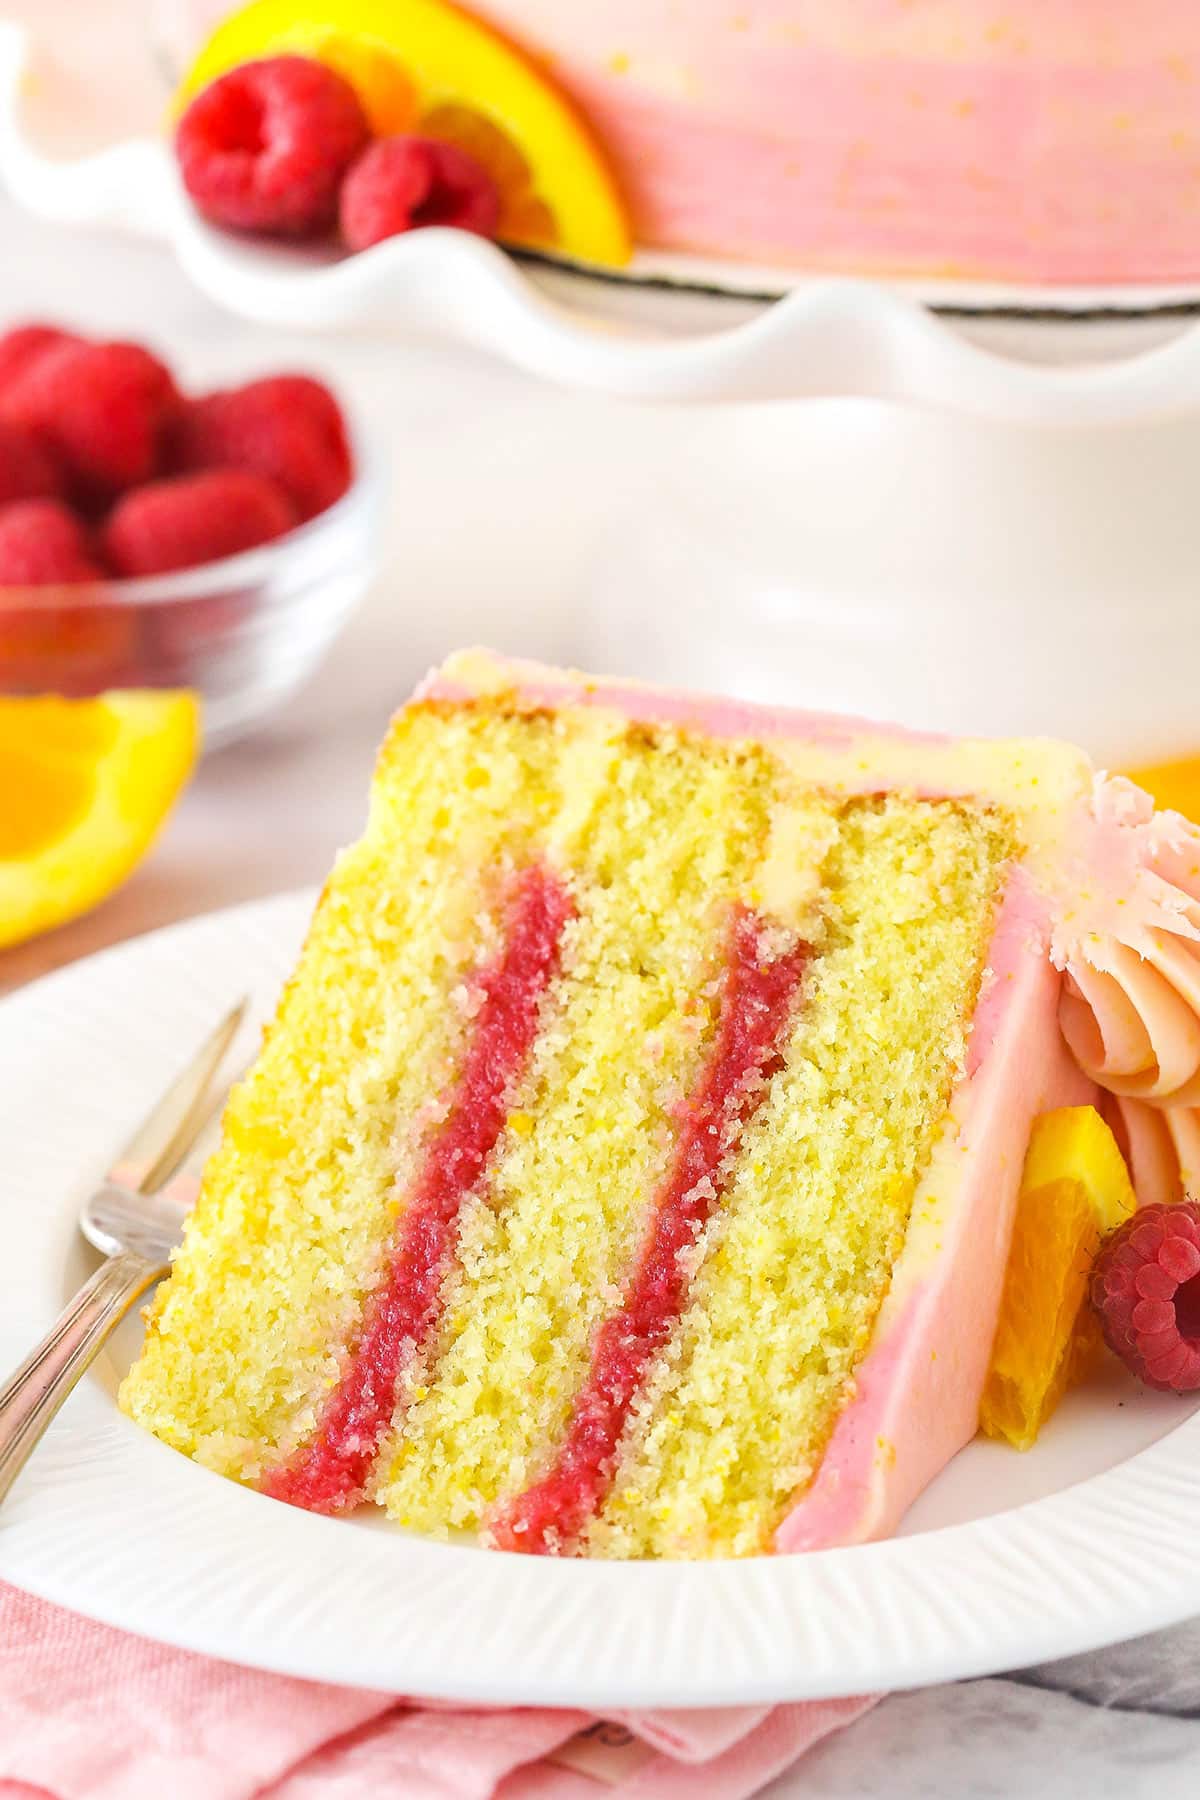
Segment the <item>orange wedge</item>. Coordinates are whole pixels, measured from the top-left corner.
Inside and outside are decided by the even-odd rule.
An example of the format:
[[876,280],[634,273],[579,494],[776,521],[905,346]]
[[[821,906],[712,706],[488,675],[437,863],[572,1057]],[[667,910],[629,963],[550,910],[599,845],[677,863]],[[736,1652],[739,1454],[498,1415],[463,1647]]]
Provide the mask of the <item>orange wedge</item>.
[[1195,822],[1200,822],[1200,756],[1162,763],[1131,772],[1131,779],[1150,793],[1159,807],[1174,809]]
[[980,1429],[1021,1449],[1029,1449],[1066,1390],[1089,1371],[1102,1351],[1100,1332],[1085,1298],[1089,1273],[1102,1239],[1136,1209],[1128,1171],[1111,1131],[1093,1107],[1075,1107],[1050,1112],[1036,1121],[1026,1159],[999,1321],[980,1416]]
[[199,712],[194,698],[184,693],[123,692],[95,700],[0,697],[0,949],[9,946],[88,911],[122,882],[146,852],[192,769],[199,740]]
[[510,244],[554,252],[572,260],[603,266],[622,266],[632,253],[629,226],[618,188],[598,145],[578,113],[532,61],[500,35],[446,0],[281,0],[257,0],[219,25],[186,77],[178,96],[180,108],[207,83],[241,63],[280,53],[303,54],[328,63],[355,84],[376,133],[411,132],[452,141],[475,156],[494,178],[501,195],[500,239]]

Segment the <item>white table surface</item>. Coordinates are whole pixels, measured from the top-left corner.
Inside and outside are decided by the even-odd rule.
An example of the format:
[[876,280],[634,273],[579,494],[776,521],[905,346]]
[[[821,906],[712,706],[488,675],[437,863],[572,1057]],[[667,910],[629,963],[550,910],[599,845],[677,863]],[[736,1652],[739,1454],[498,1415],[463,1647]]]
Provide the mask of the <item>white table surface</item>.
[[[610,512],[653,475],[655,445],[680,423],[616,406],[536,386],[490,363],[390,344],[290,340],[229,320],[196,295],[157,250],[53,232],[19,217],[0,199],[4,316],[56,315],[104,332],[147,336],[174,354],[186,381],[201,385],[269,365],[303,364],[331,375],[362,417],[389,440],[395,465],[386,573],[313,685],[256,737],[206,760],[149,861],[124,890],[89,918],[0,957],[0,990],[128,936],[194,913],[321,879],[335,850],[359,829],[373,751],[390,713],[426,666],[456,644],[476,640],[554,658],[572,654],[574,606],[592,543]],[[775,1800],[984,1800],[989,1797],[1185,1800],[1200,1789],[1200,1627],[1199,1623],[1124,1648],[1018,1675],[894,1697],[774,1785]]]

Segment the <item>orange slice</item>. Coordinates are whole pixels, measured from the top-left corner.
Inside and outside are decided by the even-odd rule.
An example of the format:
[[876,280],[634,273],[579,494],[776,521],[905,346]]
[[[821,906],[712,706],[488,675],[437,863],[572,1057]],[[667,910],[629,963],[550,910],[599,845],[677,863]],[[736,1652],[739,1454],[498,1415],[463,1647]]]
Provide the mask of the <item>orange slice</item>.
[[1066,1390],[1088,1372],[1101,1352],[1103,1341],[1086,1299],[1087,1278],[1103,1237],[1135,1210],[1136,1202],[1126,1166],[1111,1131],[1092,1106],[1054,1110],[1036,1120],[1025,1165],[998,1326],[980,1413],[980,1429],[1021,1449],[1029,1449]]
[[1131,772],[1130,778],[1150,793],[1159,807],[1177,810],[1193,821],[1200,822],[1200,755],[1154,765]]
[[146,852],[193,767],[198,743],[199,714],[195,699],[184,693],[126,692],[94,700],[0,697],[0,949],[82,914],[116,889]]
[[243,62],[281,53],[301,53],[329,63],[356,86],[376,133],[413,132],[452,141],[471,152],[491,174],[501,194],[500,238],[509,244],[545,250],[591,265],[622,266],[632,253],[627,216],[614,178],[586,123],[538,67],[508,41],[446,0],[281,0],[257,0],[219,25],[186,77],[178,99],[181,106],[210,81]]

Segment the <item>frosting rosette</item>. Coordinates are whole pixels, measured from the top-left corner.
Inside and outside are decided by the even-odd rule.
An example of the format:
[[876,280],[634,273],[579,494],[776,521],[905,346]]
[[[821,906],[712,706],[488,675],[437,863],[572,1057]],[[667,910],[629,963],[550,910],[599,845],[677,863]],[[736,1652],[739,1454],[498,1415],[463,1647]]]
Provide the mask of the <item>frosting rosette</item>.
[[1125,779],[1099,777],[1081,856],[1077,897],[1061,905],[1051,939],[1051,958],[1064,975],[1059,1017],[1066,1042],[1082,1070],[1106,1093],[1104,1110],[1127,1155],[1141,1203],[1177,1199],[1200,1179],[1200,829],[1175,812],[1156,812],[1149,796]]
[[1160,1107],[1138,1100],[1105,1093],[1099,1109],[1110,1126],[1125,1157],[1140,1205],[1171,1203],[1200,1192],[1200,1107]]

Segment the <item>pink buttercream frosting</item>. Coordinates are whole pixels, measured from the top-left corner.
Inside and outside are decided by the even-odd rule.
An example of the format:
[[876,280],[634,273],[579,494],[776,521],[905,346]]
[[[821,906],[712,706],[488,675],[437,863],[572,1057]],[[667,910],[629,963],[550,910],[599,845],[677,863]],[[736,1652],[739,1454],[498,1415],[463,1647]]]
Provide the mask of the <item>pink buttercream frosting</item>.
[[1200,1188],[1200,829],[1173,811],[1155,812],[1150,797],[1127,781],[1098,781],[1089,861],[1097,881],[1084,904],[1061,919],[1052,941],[1052,956],[1066,972],[1060,1014],[1064,1035],[1079,1063],[1105,1091],[1104,1109],[1128,1158],[1140,1202],[1173,1201]]
[[632,681],[590,676],[523,659],[499,656],[483,648],[459,652],[428,674],[415,693],[414,700],[464,700],[488,690],[511,691],[522,706],[530,709],[568,704],[589,709],[611,710],[650,723],[698,728],[717,737],[796,738],[845,751],[866,733],[882,731],[890,738],[908,743],[947,746],[954,741],[942,734],[920,733],[897,726],[882,727],[851,716],[810,712],[740,701],[728,696],[704,695]]
[[1081,1065],[1112,1093],[1165,1106],[1193,1105],[1200,1100],[1200,831],[1175,812],[1155,813],[1150,797],[1126,781],[1099,781],[1094,802],[1093,890],[1056,924],[1051,954],[1067,976],[1062,1008],[1063,1031]]
[[949,739],[890,727],[594,678],[472,651],[462,653],[428,678],[417,698],[458,702],[491,693],[524,708],[575,707],[678,729],[770,741],[801,778],[847,794],[898,790],[929,797],[970,796],[1011,809],[1025,839],[997,915],[962,1078],[914,1201],[908,1233],[873,1334],[816,1476],[778,1531],[779,1549],[809,1549],[885,1535],[943,1465],[974,1435],[1002,1286],[1023,1161],[1034,1117],[1058,1106],[1099,1101],[1127,1151],[1140,1201],[1177,1198],[1200,1173],[1200,831],[1175,813],[1156,813],[1148,796],[1128,782],[1096,775],[1082,753],[1054,743]]
[[676,0],[608,0],[602,5],[564,5],[561,0],[473,0],[473,9],[539,58],[580,107],[611,157],[629,201],[637,239],[650,246],[805,267],[989,277],[1045,284],[1188,281],[1200,273],[1200,11],[1187,0],[1005,0]]

